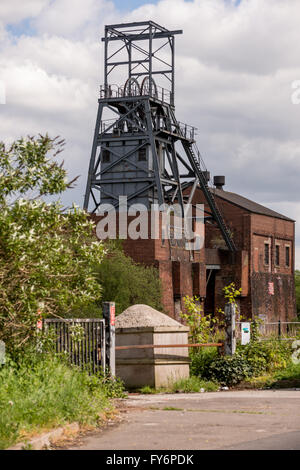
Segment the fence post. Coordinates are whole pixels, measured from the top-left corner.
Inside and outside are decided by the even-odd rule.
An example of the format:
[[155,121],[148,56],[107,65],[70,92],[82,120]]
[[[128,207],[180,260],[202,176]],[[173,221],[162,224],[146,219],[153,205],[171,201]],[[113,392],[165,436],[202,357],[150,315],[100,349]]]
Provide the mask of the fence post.
[[106,354],[106,363],[109,368],[111,376],[115,376],[115,302],[103,302],[102,306],[103,316],[105,320],[105,332]]
[[235,353],[236,349],[236,326],[235,322],[236,314],[236,305],[232,303],[229,303],[225,305],[225,335],[226,333],[225,342],[225,355],[232,355]]
[[278,337],[281,338],[281,321],[279,318],[278,325]]
[[5,348],[6,348],[5,344],[1,339],[0,342],[0,365],[4,365],[6,361],[5,358]]

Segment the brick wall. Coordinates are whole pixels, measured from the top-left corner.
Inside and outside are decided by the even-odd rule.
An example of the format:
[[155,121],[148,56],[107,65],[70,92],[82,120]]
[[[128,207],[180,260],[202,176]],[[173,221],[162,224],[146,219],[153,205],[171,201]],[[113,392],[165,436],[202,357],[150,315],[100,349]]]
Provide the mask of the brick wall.
[[[234,240],[238,250],[235,259],[231,259],[219,229],[209,224],[205,225],[205,249],[191,252],[183,248],[184,244],[167,239],[162,241],[161,224],[161,214],[159,221],[159,238],[155,240],[124,240],[124,251],[137,262],[158,267],[163,289],[163,303],[165,312],[180,321],[179,312],[183,307],[183,297],[187,295],[205,297],[206,293],[206,264],[219,264],[222,268],[214,273],[214,296],[215,313],[219,308],[224,309],[223,287],[234,281],[238,288],[242,286],[242,295],[239,301],[243,314],[248,317],[261,313],[267,314],[269,321],[280,318],[284,320],[295,318],[294,267],[294,222],[252,213],[216,196],[216,201],[228,227],[232,232]],[[209,212],[209,208],[205,202],[202,191],[197,189],[194,195],[193,204],[205,204],[205,210]],[[270,257],[269,264],[265,263],[265,244],[270,245]],[[289,266],[286,262],[286,247],[289,247]],[[279,264],[276,263],[276,245],[279,252]],[[190,188],[184,190],[185,195],[189,194]],[[129,218],[128,223],[134,218]]]
[[[184,296],[205,295],[206,280],[205,261],[205,248],[196,251],[192,251],[185,249],[185,240],[176,240],[162,239],[162,219],[160,214],[159,221],[158,239],[136,239],[138,240],[127,239],[123,240],[123,246],[125,253],[129,256],[136,262],[148,265],[153,265],[157,267],[162,284],[162,302],[164,307],[164,311],[177,320],[181,322],[180,311],[184,309],[183,300]],[[151,225],[151,216],[149,212],[148,217],[149,232]],[[102,217],[93,215],[96,224]],[[128,217],[128,226],[134,219],[134,217]],[[197,265],[197,272],[195,277],[194,265]],[[118,219],[117,221],[117,234],[119,229]]]

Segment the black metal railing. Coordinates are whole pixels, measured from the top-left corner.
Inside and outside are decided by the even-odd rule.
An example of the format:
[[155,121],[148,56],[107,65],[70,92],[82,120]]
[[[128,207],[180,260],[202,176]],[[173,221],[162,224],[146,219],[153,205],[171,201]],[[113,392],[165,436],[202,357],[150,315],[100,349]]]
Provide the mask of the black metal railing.
[[103,85],[100,86],[100,99],[109,98],[113,98],[136,97],[146,95],[165,103],[172,104],[172,94],[170,90],[161,87],[156,85],[151,92],[149,87],[142,90],[137,87],[126,87],[113,84],[106,87]]
[[57,353],[65,354],[73,365],[75,365],[94,373],[102,371],[105,372],[106,367],[105,340],[105,321],[102,319],[45,319],[43,322],[43,330],[46,335],[53,339],[55,351]]

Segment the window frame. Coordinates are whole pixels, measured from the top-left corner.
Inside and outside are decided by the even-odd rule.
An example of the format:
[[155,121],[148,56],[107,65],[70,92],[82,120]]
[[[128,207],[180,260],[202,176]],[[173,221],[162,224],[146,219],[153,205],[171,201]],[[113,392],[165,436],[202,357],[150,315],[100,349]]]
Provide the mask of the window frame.
[[[281,246],[280,243],[275,243],[275,261],[274,263],[276,267],[280,267],[280,250]],[[277,256],[278,254],[278,258]]]
[[[269,269],[270,265],[271,258],[270,253],[270,244],[269,240],[267,243],[265,240],[264,245],[264,265],[268,267]],[[266,263],[266,247],[268,247],[268,260]]]
[[[290,268],[291,264],[291,246],[289,245],[285,245],[285,267]],[[288,257],[287,255],[288,253]]]

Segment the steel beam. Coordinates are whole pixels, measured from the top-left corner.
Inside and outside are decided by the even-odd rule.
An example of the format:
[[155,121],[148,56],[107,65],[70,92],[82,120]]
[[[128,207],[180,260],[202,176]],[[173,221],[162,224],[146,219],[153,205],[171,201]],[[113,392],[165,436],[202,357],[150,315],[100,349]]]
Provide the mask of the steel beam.
[[[146,40],[150,39],[151,35],[151,34],[148,33],[139,35],[140,34],[132,34],[122,35],[120,32],[119,35],[110,37],[107,38],[107,42],[119,40],[134,41]],[[153,34],[152,38],[155,39],[167,38],[175,35],[182,34],[183,30],[172,30],[174,31],[152,33]],[[102,37],[102,41],[106,41],[106,39]]]

